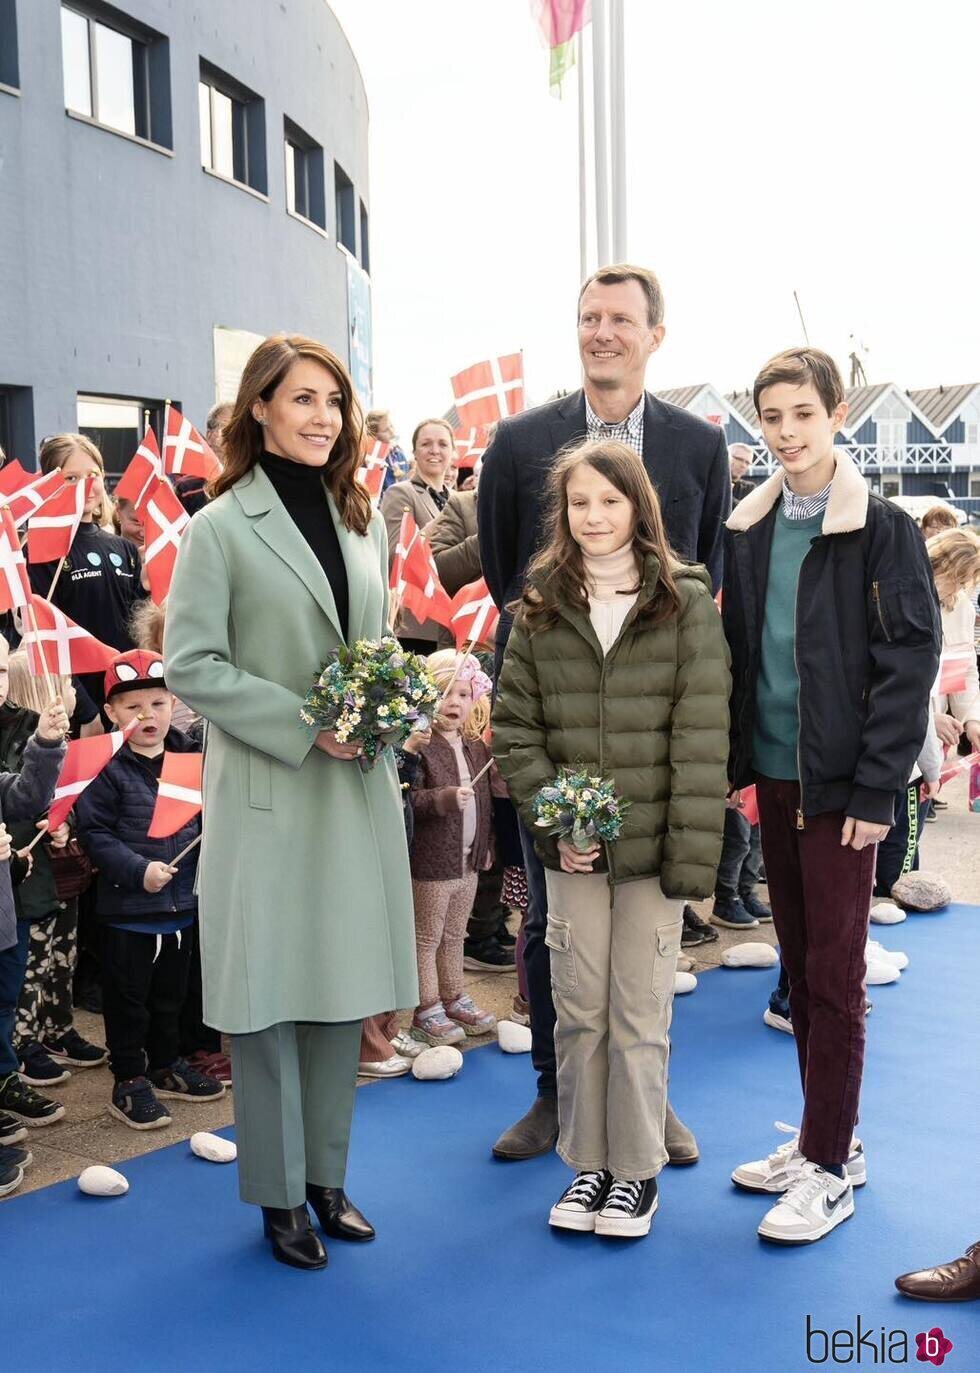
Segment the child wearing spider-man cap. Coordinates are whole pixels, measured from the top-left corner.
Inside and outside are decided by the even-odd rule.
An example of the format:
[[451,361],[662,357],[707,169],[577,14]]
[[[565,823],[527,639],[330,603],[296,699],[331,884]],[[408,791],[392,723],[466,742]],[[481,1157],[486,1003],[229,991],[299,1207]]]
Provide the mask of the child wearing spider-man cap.
[[168,1126],[172,1120],[160,1098],[210,1102],[224,1093],[224,1084],[187,1063],[179,1054],[179,1021],[186,994],[197,905],[194,886],[198,850],[194,849],[176,865],[173,860],[200,835],[199,815],[168,839],[149,836],[165,752],[196,752],[201,746],[171,726],[173,699],[165,684],[162,656],[149,650],[138,649],[117,655],[105,674],[105,711],[119,730],[135,722],[135,728],[94,782],[81,793],[75,806],[79,839],[98,870],[96,908],[103,926],[103,996],[106,1037],[115,1084],[109,1110],[131,1128],[145,1130]]

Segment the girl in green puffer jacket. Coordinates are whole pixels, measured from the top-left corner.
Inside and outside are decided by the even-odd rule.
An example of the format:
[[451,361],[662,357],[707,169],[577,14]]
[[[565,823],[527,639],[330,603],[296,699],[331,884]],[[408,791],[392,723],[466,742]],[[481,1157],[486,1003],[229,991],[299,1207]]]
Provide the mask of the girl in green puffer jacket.
[[667,545],[658,499],[639,456],[624,443],[602,440],[580,444],[560,457],[550,474],[546,545],[532,563],[501,671],[493,719],[495,756],[526,825],[534,826],[533,797],[566,764],[581,764],[609,779],[630,804],[619,840],[583,854],[565,841],[544,837],[537,846],[547,871],[549,945],[557,1023],[559,1153],[577,1175],[550,1212],[552,1226],[619,1236],[646,1235],[658,1203],[656,1178],[667,1158],[664,1142],[669,1025],[684,900],[711,894],[721,848],[727,780],[729,671],[727,647],[705,569],[681,563]]

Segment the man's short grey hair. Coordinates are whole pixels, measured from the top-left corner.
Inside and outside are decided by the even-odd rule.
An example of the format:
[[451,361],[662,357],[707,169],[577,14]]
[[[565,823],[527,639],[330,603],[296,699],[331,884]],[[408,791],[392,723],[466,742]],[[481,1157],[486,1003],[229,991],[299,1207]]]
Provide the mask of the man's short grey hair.
[[234,407],[231,402],[219,402],[212,406],[208,413],[206,421],[206,431],[210,432],[218,427],[220,417],[224,411],[232,411]]
[[736,457],[742,457],[751,463],[754,456],[753,451],[748,444],[741,442],[737,442],[729,445],[728,450],[729,458]]

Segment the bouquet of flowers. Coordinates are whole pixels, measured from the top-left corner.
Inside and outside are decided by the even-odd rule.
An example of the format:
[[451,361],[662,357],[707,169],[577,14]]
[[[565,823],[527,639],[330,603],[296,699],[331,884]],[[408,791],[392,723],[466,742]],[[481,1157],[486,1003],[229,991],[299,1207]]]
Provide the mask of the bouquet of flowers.
[[358,760],[364,771],[371,770],[384,748],[401,744],[414,732],[430,728],[431,716],[441,695],[421,656],[403,650],[394,637],[386,636],[377,641],[359,640],[352,646],[335,649],[305,699],[300,715],[303,722],[318,729],[334,731],[339,742],[359,741],[363,751]]
[[532,802],[536,825],[561,838],[569,840],[576,849],[583,852],[595,846],[597,842],[614,840],[619,837],[624,816],[629,804],[618,795],[611,783],[589,773],[584,767],[563,766],[554,781],[539,790]]

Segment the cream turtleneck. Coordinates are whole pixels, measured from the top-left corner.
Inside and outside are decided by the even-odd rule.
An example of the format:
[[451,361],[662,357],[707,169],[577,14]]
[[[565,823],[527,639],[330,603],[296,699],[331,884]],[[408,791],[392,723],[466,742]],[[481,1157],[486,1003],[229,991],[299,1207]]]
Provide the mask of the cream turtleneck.
[[637,600],[639,575],[638,567],[631,542],[619,549],[605,555],[583,555],[589,599],[591,621],[604,654],[608,652],[617,639],[627,615]]

